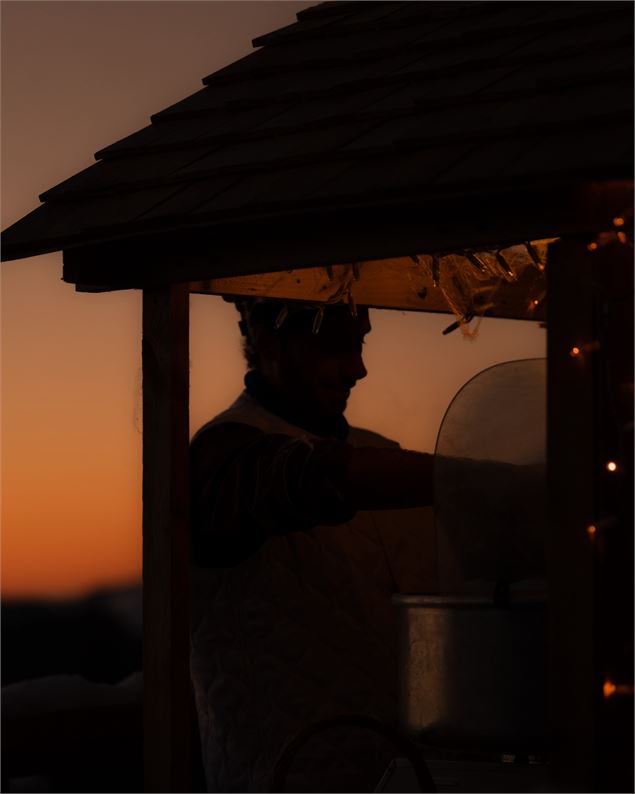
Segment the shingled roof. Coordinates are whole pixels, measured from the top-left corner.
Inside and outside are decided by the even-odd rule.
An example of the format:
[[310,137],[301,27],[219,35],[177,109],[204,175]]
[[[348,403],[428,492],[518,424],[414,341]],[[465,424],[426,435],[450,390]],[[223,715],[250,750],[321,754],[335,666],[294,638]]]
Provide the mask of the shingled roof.
[[571,203],[582,187],[633,179],[633,3],[627,2],[328,2],[300,11],[297,23],[254,40],[258,51],[203,79],[204,88],[153,116],[149,126],[96,153],[97,163],[40,195],[43,205],[3,232],[2,257],[7,260],[64,249],[65,279],[76,283],[100,278],[129,285],[140,284],[158,259],[180,257],[182,279],[305,266],[430,250],[451,244],[460,247],[559,234],[577,218]]

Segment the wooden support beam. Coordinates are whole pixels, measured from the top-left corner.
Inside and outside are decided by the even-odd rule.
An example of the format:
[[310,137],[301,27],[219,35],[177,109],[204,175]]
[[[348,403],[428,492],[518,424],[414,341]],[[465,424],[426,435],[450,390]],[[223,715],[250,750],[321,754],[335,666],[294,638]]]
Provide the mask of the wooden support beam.
[[[340,300],[346,300],[345,286],[349,285],[355,303],[369,307],[452,314],[452,310],[444,294],[444,289],[452,280],[444,266],[445,258],[441,257],[439,285],[435,284],[429,272],[419,264],[419,257],[374,260],[346,265],[335,265],[328,268],[309,268],[192,282],[190,288],[191,293],[270,298],[320,303],[327,302],[335,296],[340,296]],[[475,277],[470,282],[482,290],[479,296],[489,308],[482,312],[489,316],[502,318],[541,321],[546,317],[542,300],[535,302],[531,299],[543,296],[546,289],[545,275],[533,266],[525,266],[516,282],[508,283],[499,278]],[[467,272],[466,277],[473,271],[473,266],[463,257],[462,263]],[[481,313],[475,303],[476,314]]]
[[[549,599],[548,669],[550,677],[549,702],[556,752],[554,768],[560,791],[591,791],[594,774],[596,675],[594,660],[595,621],[595,588],[594,549],[584,528],[594,520],[594,481],[595,477],[593,355],[582,349],[595,338],[591,280],[591,256],[586,247],[588,239],[561,240],[551,246],[548,267],[548,480],[549,502],[548,563]],[[575,347],[581,352],[571,355]]]
[[612,218],[632,203],[633,181],[623,181],[556,186],[542,183],[519,193],[510,186],[488,195],[480,192],[454,196],[438,194],[423,200],[417,193],[397,203],[380,202],[359,207],[316,207],[226,218],[197,218],[195,224],[176,229],[163,224],[137,230],[135,236],[123,236],[64,248],[63,279],[82,290],[142,288],[154,284],[203,280],[336,264],[345,262],[404,257],[417,253],[512,245],[527,239],[542,239],[610,228]]
[[633,732],[632,713],[633,486],[632,481],[632,299],[633,289],[632,250],[616,241],[598,247],[593,235],[582,238],[563,240],[552,246],[548,269],[549,320],[548,325],[548,470],[550,517],[549,548],[550,640],[551,706],[556,752],[554,768],[560,791],[611,791],[632,789]]
[[145,790],[156,792],[191,792],[191,693],[189,671],[189,544],[188,521],[189,371],[189,291],[186,285],[168,285],[143,290],[143,563],[144,667],[144,730]]
[[[597,760],[594,791],[633,791],[635,741],[633,715],[634,540],[633,401],[633,248],[605,234],[593,254],[593,282],[597,349],[594,356],[595,379],[595,441],[597,476],[594,544],[596,560],[596,629],[595,656],[602,692],[599,704]],[[610,460],[618,467],[612,472],[606,469]]]

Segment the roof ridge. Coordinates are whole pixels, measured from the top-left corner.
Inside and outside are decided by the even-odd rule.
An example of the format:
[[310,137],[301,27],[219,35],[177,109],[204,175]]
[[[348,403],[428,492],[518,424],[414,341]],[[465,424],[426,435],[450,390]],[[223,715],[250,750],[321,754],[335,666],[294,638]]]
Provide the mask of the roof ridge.
[[[492,29],[481,28],[465,32],[436,41],[426,42],[421,40],[392,46],[372,47],[348,57],[342,55],[322,58],[315,56],[299,62],[294,66],[295,71],[313,71],[321,68],[375,60],[379,56],[383,56],[394,52],[405,53],[419,50],[424,44],[428,51],[440,50],[454,46],[464,46],[466,42],[478,41],[485,33],[490,41],[504,39],[512,33],[538,34],[551,30],[554,24],[548,20],[539,20],[518,26],[509,26]],[[207,87],[237,84],[264,79],[284,73],[286,68],[282,65],[268,66],[258,66],[257,72],[220,75],[213,73],[202,79],[202,84]],[[566,21],[570,28],[584,27],[606,18],[606,11],[599,10],[581,10]],[[395,29],[413,27],[410,19],[398,25],[383,25],[356,29],[347,33],[388,27]],[[631,13],[632,9],[626,7],[615,14],[624,15]],[[239,60],[244,62],[257,53],[252,53]],[[592,0],[588,0],[581,5],[597,5]]]
[[[485,9],[490,14],[501,13],[512,8],[531,5],[536,6],[545,5],[544,11],[536,9],[537,13],[549,13],[546,8],[559,4],[564,7],[565,3],[552,0],[548,3],[532,4],[515,0],[485,0],[481,3],[475,2],[473,7],[464,5],[454,0],[447,2],[434,2],[434,0],[411,0],[402,4],[408,7],[419,6],[427,12],[428,16],[424,17],[423,10],[420,18],[412,14],[401,20],[397,18],[389,22],[358,24],[350,27],[340,26],[333,29],[327,25],[304,30],[296,23],[253,40],[254,47],[275,47],[295,44],[322,37],[326,31],[331,36],[343,37],[355,33],[367,32],[379,29],[398,29],[412,26],[418,20],[430,22],[461,16],[465,18],[482,16]],[[568,25],[574,20],[591,16],[607,18],[606,0],[586,0],[582,3],[576,3],[566,0],[566,5],[576,9],[576,15],[566,19]],[[621,8],[613,10],[613,14],[623,14],[632,13],[632,4],[618,1],[610,4]],[[521,24],[523,28],[533,24],[544,28],[552,26],[553,23],[538,21],[534,23]],[[496,29],[485,27],[478,32],[490,36]],[[506,33],[517,28],[508,25]],[[383,5],[382,0],[378,0],[374,5]],[[361,5],[354,0],[351,5]],[[593,5],[593,9],[585,10]]]
[[[325,1],[301,10],[296,15],[298,19],[313,18],[323,16],[328,16],[338,14],[343,7],[350,6],[358,7],[363,6],[367,8],[378,5],[376,0],[345,0],[325,0]],[[397,4],[404,2],[404,0],[382,0],[382,5]]]

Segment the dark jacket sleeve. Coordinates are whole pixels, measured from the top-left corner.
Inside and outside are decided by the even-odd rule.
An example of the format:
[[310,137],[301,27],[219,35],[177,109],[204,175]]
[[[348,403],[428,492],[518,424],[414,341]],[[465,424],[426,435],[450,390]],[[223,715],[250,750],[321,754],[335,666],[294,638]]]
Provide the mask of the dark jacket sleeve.
[[348,445],[341,441],[300,439],[280,434],[268,434],[248,425],[236,423],[225,423],[206,427],[196,435],[190,446],[190,518],[193,561],[200,566],[229,567],[252,555],[268,537],[308,529],[317,525],[336,525],[349,520],[355,513],[343,492],[344,474],[350,453]]

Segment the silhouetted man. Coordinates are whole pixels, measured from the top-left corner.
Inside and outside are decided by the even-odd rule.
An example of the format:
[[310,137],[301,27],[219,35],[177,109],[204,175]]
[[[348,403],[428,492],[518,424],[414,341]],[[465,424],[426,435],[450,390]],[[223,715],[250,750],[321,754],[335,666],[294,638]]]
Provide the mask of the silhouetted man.
[[[271,301],[239,303],[248,367],[244,391],[232,406],[198,431],[191,444],[193,584],[192,669],[208,784],[212,791],[266,791],[274,764],[285,743],[303,727],[338,714],[368,714],[394,724],[397,716],[396,621],[390,598],[394,592],[436,592],[435,552],[430,511],[415,509],[432,504],[433,456],[404,450],[376,433],[350,427],[343,415],[351,389],[367,374],[362,357],[363,338],[371,331],[367,308],[360,308],[355,317],[345,305],[328,306],[325,311]],[[351,736],[333,744],[315,742],[299,762],[295,790],[372,790],[385,766],[386,756]]]

